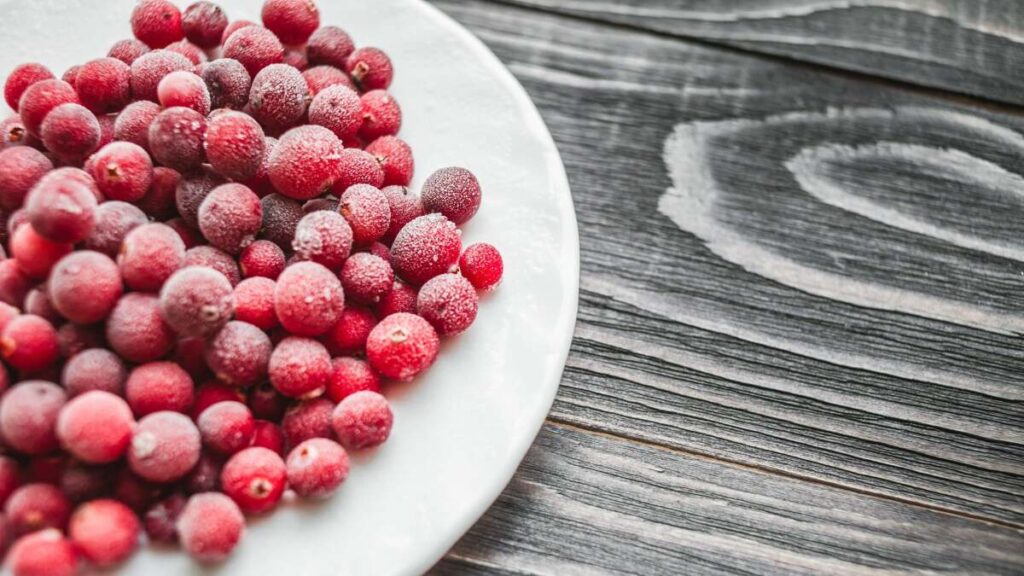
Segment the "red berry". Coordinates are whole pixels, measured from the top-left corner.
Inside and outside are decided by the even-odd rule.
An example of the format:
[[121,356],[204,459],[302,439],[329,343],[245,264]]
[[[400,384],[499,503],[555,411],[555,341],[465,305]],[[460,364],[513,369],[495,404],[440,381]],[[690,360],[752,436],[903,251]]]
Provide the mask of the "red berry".
[[381,392],[380,380],[367,361],[352,357],[340,357],[332,360],[332,373],[326,391],[331,400],[337,403],[354,393],[366,390],[377,392]]
[[117,465],[89,465],[78,462],[72,461],[64,469],[59,479],[59,486],[70,502],[79,503],[102,497],[112,492],[116,478]]
[[210,268],[219,272],[224,275],[232,286],[236,285],[241,279],[239,268],[232,256],[221,250],[212,246],[196,246],[186,251],[185,260],[185,266],[197,266]]
[[122,281],[118,267],[110,257],[99,252],[84,250],[75,252],[64,257],[54,266],[47,284],[49,297],[54,308],[64,317],[73,322],[81,324],[90,324],[105,319],[113,309],[123,292]]
[[450,167],[441,169],[433,173],[424,184],[421,195],[424,207],[429,212],[439,212],[458,225],[466,222],[476,213],[480,206],[481,192],[479,183],[474,175],[464,168]]
[[399,281],[396,281],[389,292],[380,298],[375,307],[376,315],[381,319],[396,313],[403,312],[415,313],[418,291],[413,287]]
[[358,132],[359,136],[368,142],[383,136],[393,135],[397,134],[401,126],[402,114],[398,103],[391,94],[384,90],[373,90],[361,95],[361,112],[363,121]]
[[[251,76],[255,76],[258,72],[271,65],[283,62],[284,49],[279,39],[269,30],[261,26],[249,25],[238,29],[229,35],[224,42],[222,54],[224,58],[229,58],[239,61],[246,69]],[[230,26],[225,32],[226,33],[230,30]]]
[[61,357],[70,359],[86,349],[106,346],[103,333],[103,325],[84,326],[71,323],[64,323],[57,331],[58,343]]
[[301,402],[294,405],[286,411],[281,423],[281,430],[286,443],[290,447],[294,447],[306,440],[313,438],[331,438],[331,415],[334,409],[334,403],[323,397]]
[[[277,424],[264,420],[256,420],[255,427],[255,432],[252,441],[252,446],[265,448],[273,451],[279,455],[283,455],[284,447],[284,442],[283,435]],[[280,419],[280,413],[275,417]]]
[[194,396],[194,384],[188,373],[176,363],[164,361],[142,364],[132,370],[125,383],[125,397],[135,415],[140,417],[162,411],[188,413],[193,404]]
[[214,170],[222,176],[235,180],[245,180],[256,175],[259,170],[264,156],[265,136],[259,124],[248,115],[240,112],[224,112],[216,115],[210,119],[206,133],[206,151],[208,160]]
[[0,432],[6,445],[20,452],[31,455],[48,453],[57,448],[58,443],[54,430],[59,412],[66,402],[66,394],[60,387],[52,383],[43,381],[26,381],[18,384],[8,390],[0,402]]
[[177,7],[167,0],[141,0],[134,9],[131,15],[131,23],[133,34],[140,40],[152,48],[161,48],[184,37],[181,14]]
[[380,242],[374,242],[365,250],[368,252],[381,258],[390,264],[391,260],[390,250],[388,246]]
[[266,137],[264,139],[263,154],[260,161],[259,166],[253,176],[241,182],[258,194],[262,198],[274,194],[275,190],[269,178],[269,158],[277,144],[276,138]]
[[328,65],[338,68],[344,68],[348,57],[355,49],[353,40],[344,30],[335,26],[325,26],[315,30],[308,39],[307,46],[307,56],[311,65]]
[[156,102],[158,97],[158,87],[161,80],[167,75],[175,71],[191,71],[194,66],[190,60],[181,54],[168,50],[161,49],[149,52],[137,58],[131,65],[131,87],[133,97],[138,100],[147,100]]
[[157,93],[159,103],[165,108],[178,107],[183,107],[191,109],[204,116],[210,114],[211,98],[204,80],[192,72],[188,71],[174,71],[163,77],[158,84]]
[[174,335],[170,327],[164,322],[159,309],[159,299],[155,295],[136,292],[123,295],[108,318],[106,328],[106,337],[112,349],[125,359],[134,362],[149,362],[165,356],[174,346]]
[[276,283],[268,278],[254,277],[242,281],[236,286],[233,293],[235,305],[235,319],[250,323],[264,330],[268,330],[278,325],[278,322],[274,308],[274,294]]
[[334,134],[324,127],[313,125],[308,125],[293,129],[284,134],[270,155],[268,166],[268,176],[273,184],[281,194],[299,200],[305,200],[321,195],[331,187],[337,174],[342,146]]
[[353,255],[345,261],[340,274],[342,285],[347,296],[355,302],[370,303],[374,302],[391,290],[394,280],[394,275],[390,264],[379,257],[366,252],[360,252]]
[[305,43],[319,26],[319,12],[313,0],[265,0],[261,14],[263,24],[279,38],[285,44],[297,45]]
[[186,38],[179,41],[168,45],[165,49],[168,51],[175,52],[185,57],[194,65],[198,66],[207,62],[207,57],[205,53],[201,48],[190,42]]
[[149,147],[148,137],[149,126],[160,112],[160,106],[154,102],[146,100],[141,100],[129,104],[116,118],[114,128],[115,139],[132,143],[148,151]]
[[380,393],[369,391],[359,391],[343,399],[335,408],[331,418],[334,431],[342,445],[351,450],[359,450],[377,446],[386,441],[391,431],[393,420],[392,412],[386,399]]
[[10,241],[11,254],[16,261],[19,268],[29,277],[39,279],[45,278],[54,264],[61,258],[72,251],[73,246],[70,244],[53,242],[38,234],[32,225],[25,224],[17,227]]
[[251,85],[251,76],[244,66],[238,61],[230,58],[221,58],[210,62],[204,66],[200,74],[207,86],[211,100],[212,109],[229,108],[241,111],[248,101]]
[[256,418],[261,418],[267,420],[279,421],[285,410],[289,402],[287,398],[278,393],[268,382],[264,382],[250,389],[247,403]]
[[23,307],[24,313],[41,317],[52,324],[58,324],[64,320],[60,313],[55,309],[48,295],[47,283],[44,283],[29,291],[25,298]]
[[176,412],[157,412],[142,418],[138,423],[133,434],[127,457],[131,470],[143,478],[152,482],[167,483],[181,478],[193,468],[199,459],[201,446],[200,434],[189,418]]
[[272,349],[270,338],[259,328],[246,322],[233,321],[226,324],[210,341],[206,350],[207,363],[218,379],[230,385],[242,387],[253,385],[265,378]]
[[197,423],[204,445],[208,448],[222,454],[231,455],[249,446],[255,433],[255,421],[252,414],[245,405],[237,402],[220,402],[204,410],[198,418]]
[[340,280],[325,267],[314,262],[298,262],[286,268],[278,278],[275,290],[275,310],[282,326],[293,334],[303,336],[317,336],[324,333],[336,323],[344,306],[344,294]]
[[260,200],[251,190],[240,184],[232,183],[222,185],[212,190],[200,206],[198,221],[200,229],[208,241],[215,246],[230,253],[235,254],[254,240],[262,225],[262,210]]
[[220,176],[207,171],[203,171],[184,179],[178,184],[175,194],[176,206],[181,217],[188,225],[194,228],[198,228],[198,217],[199,209],[203,201],[212,190],[225,182]]
[[261,513],[273,509],[280,500],[285,488],[286,480],[286,470],[284,462],[279,455],[268,449],[259,447],[249,447],[232,456],[225,465],[221,474],[221,483],[223,492],[233,499],[244,512],[253,513]]
[[275,243],[265,240],[256,240],[243,249],[239,257],[239,267],[244,278],[263,277],[271,279],[276,279],[285,266],[285,254]]
[[175,170],[164,167],[154,167],[153,172],[153,178],[149,189],[143,197],[135,202],[138,207],[156,219],[170,218],[176,213],[175,199],[176,189],[182,179],[181,175]]
[[282,394],[289,397],[313,397],[324,389],[331,371],[331,359],[325,347],[313,339],[290,336],[278,343],[271,356],[268,368],[270,383]]
[[24,485],[14,491],[6,502],[4,510],[8,522],[14,534],[21,535],[49,528],[55,528],[63,530],[67,523],[71,510],[70,502],[56,486],[44,483],[33,483]]
[[321,89],[313,98],[309,106],[309,123],[326,127],[330,130],[340,139],[345,140],[353,138],[359,132],[364,120],[364,107],[358,94],[348,87],[341,85],[335,85]]
[[[308,87],[300,72],[294,68],[285,64],[271,64],[257,73],[253,79],[249,99],[249,105],[252,116],[270,131],[280,131],[295,125],[305,114],[309,98]],[[246,33],[244,28],[239,34]]]
[[461,250],[460,233],[453,223],[440,214],[429,214],[417,218],[402,228],[391,247],[392,261],[395,271],[404,280],[413,284],[421,284],[433,277],[453,270],[457,264]]
[[26,197],[25,208],[33,229],[40,235],[52,242],[61,243],[72,243],[86,238],[91,232],[95,224],[95,211],[97,200],[93,190],[92,178],[80,170],[69,168],[51,172],[38,181]]
[[204,451],[198,463],[183,481],[183,488],[187,494],[193,494],[220,490],[220,476],[224,463],[224,459],[221,455],[208,451]]
[[389,200],[381,190],[366,184],[357,184],[349,188],[340,198],[339,211],[344,218],[348,221],[352,228],[353,240],[356,245],[365,245],[370,244],[381,238],[388,231],[391,221],[391,213]]
[[442,274],[426,282],[420,289],[417,301],[417,313],[430,322],[441,335],[451,335],[460,333],[469,327],[475,319],[478,306],[478,296],[472,284],[465,278],[456,274]]
[[135,38],[119,40],[109,49],[107,57],[115,58],[130,66],[135,60],[150,50],[146,44]]
[[70,540],[66,539],[58,530],[48,529],[22,537],[14,543],[8,555],[7,563],[14,576],[75,576],[78,566],[78,554]]
[[337,67],[324,65],[318,65],[307,69],[301,73],[307,84],[309,91],[310,97],[314,97],[323,90],[331,86],[340,85],[350,88],[355,91],[356,88],[347,74],[342,70]]
[[233,312],[232,287],[225,275],[210,268],[197,266],[189,266],[175,272],[166,282],[160,292],[160,309],[164,319],[180,336],[209,336],[215,333],[228,322]]
[[79,507],[71,517],[68,530],[70,538],[78,552],[93,565],[100,567],[112,566],[128,558],[137,547],[140,530],[139,520],[132,510],[116,500],[102,499],[86,503]]
[[64,449],[81,461],[96,464],[113,462],[119,459],[127,449],[135,422],[128,404],[121,398],[108,392],[95,390],[81,394],[65,404],[59,413],[56,425],[56,435]]
[[45,118],[40,128],[40,136],[45,146],[59,158],[70,163],[78,163],[98,146],[101,136],[101,128],[95,115],[83,106],[73,103],[67,103],[55,107]]
[[274,193],[262,198],[261,202],[263,214],[263,225],[261,237],[274,243],[283,249],[290,250],[298,223],[305,215],[301,204],[294,200],[283,195]]
[[11,71],[4,85],[4,98],[9,107],[14,110],[18,110],[20,97],[31,85],[44,80],[54,79],[53,73],[46,67],[41,64],[35,63],[25,63],[17,66]]
[[0,150],[0,206],[8,210],[13,210],[20,207],[29,191],[46,173],[53,169],[53,165],[50,159],[37,150],[27,146],[19,146]]
[[203,48],[214,48],[220,44],[222,35],[228,25],[228,18],[222,9],[214,3],[206,1],[198,1],[187,7],[182,16],[182,27],[188,40]]
[[461,274],[478,290],[491,290],[500,282],[503,272],[503,262],[500,254],[494,246],[486,243],[479,243],[468,246],[460,258],[459,265]]
[[166,166],[182,172],[198,168],[205,158],[204,143],[206,127],[206,119],[198,112],[186,107],[175,107],[166,109],[155,118],[149,129],[149,146],[154,159]]
[[234,402],[244,402],[244,397],[238,388],[224,384],[218,381],[212,381],[199,386],[196,392],[196,400],[193,406],[192,415],[195,420],[200,414],[208,408],[218,403],[227,401]]
[[89,61],[79,69],[74,85],[81,101],[84,106],[97,113],[112,112],[120,110],[126,106],[132,99],[131,86],[131,69],[129,64],[115,58],[107,57]]
[[118,259],[119,268],[126,284],[134,290],[156,292],[174,272],[185,265],[185,246],[176,232],[168,226],[158,223],[150,223],[135,228],[124,239]]
[[114,483],[113,494],[115,498],[128,506],[136,512],[142,512],[159,500],[167,496],[167,486],[146,481],[135,474],[128,466],[121,468]]
[[59,352],[55,329],[50,322],[38,316],[26,314],[15,318],[8,322],[0,336],[0,347],[4,360],[11,366],[19,370],[27,372],[37,371],[49,366],[57,359]]
[[240,19],[241,20],[230,21],[221,36],[220,44],[225,44],[228,38],[235,32],[245,27],[257,25],[256,23],[248,20]]
[[323,340],[328,349],[334,354],[352,354],[361,353],[365,348],[366,340],[370,332],[377,322],[376,316],[366,308],[355,306],[346,306],[343,310],[338,322],[324,335]]
[[321,211],[311,212],[303,217],[296,228],[294,239],[292,245],[298,257],[318,263],[331,270],[338,270],[349,256],[352,246],[352,230],[344,218],[336,212]]
[[102,391],[120,396],[123,392],[123,384],[127,375],[124,364],[116,354],[104,348],[92,348],[77,353],[66,362],[62,371],[61,383],[69,396],[74,397],[90,391]]
[[395,313],[381,320],[370,333],[367,342],[367,358],[371,365],[377,372],[385,377],[397,380],[409,380],[430,366],[436,358],[439,346],[438,336],[434,328],[424,319],[414,314],[406,313]]
[[323,438],[312,438],[296,446],[289,454],[286,465],[289,486],[301,497],[312,498],[324,498],[332,494],[347,477],[349,469],[349,461],[347,453],[337,442]]
[[186,500],[181,494],[173,494],[151,507],[145,514],[142,521],[147,537],[151,542],[166,543],[173,543],[177,541],[178,537],[175,524],[185,506]]
[[[108,144],[114,141],[114,133],[117,114],[110,113],[97,116],[97,120],[100,127],[100,139],[96,147],[97,150],[101,149]],[[86,158],[85,163],[88,164],[91,158]]]
[[365,47],[356,50],[348,57],[345,64],[346,70],[352,77],[356,84],[364,91],[388,88],[393,78],[393,67],[390,59],[382,50],[371,47]]
[[55,108],[64,104],[81,102],[74,88],[65,81],[53,79],[39,80],[32,84],[22,93],[17,109],[26,129],[34,136],[40,137],[42,124],[47,115]]
[[[179,217],[168,220],[163,223],[175,231],[186,246],[186,263],[189,259],[188,251],[197,248],[204,248],[209,247],[203,244],[204,240],[196,229],[187,224],[183,218]],[[210,250],[217,250],[217,253],[222,252],[210,246]]]
[[234,549],[244,534],[245,526],[244,516],[236,503],[230,497],[214,492],[193,495],[188,501],[177,520],[177,530],[183,549],[191,556],[200,562],[209,563],[223,561]]
[[145,196],[153,181],[153,167],[151,159],[145,149],[138,145],[128,142],[114,142],[105,146],[91,157],[91,174],[101,192],[107,199],[131,202],[139,200]]
[[382,136],[369,144],[365,150],[376,158],[384,171],[384,185],[397,185],[406,186],[410,183],[414,170],[414,162],[411,148],[402,140],[393,136]]

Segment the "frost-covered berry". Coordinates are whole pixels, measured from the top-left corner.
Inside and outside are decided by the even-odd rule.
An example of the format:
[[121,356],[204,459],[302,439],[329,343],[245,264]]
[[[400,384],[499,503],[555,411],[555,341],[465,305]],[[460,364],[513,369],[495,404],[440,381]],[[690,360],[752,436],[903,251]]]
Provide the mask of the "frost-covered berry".
[[131,80],[132,96],[137,100],[146,100],[157,102],[159,82],[167,75],[176,71],[191,71],[194,66],[190,60],[181,54],[168,50],[161,49],[149,52],[137,58],[131,65]]
[[37,233],[34,226],[26,223],[17,227],[11,237],[9,246],[11,254],[20,270],[30,278],[41,279],[45,278],[54,264],[73,249],[73,245],[68,243],[59,243],[51,241]]
[[367,358],[371,365],[377,372],[385,377],[397,380],[409,380],[430,366],[436,358],[439,346],[439,338],[434,328],[422,317],[408,313],[395,313],[381,320],[370,333],[366,346]]
[[349,305],[344,308],[338,322],[323,336],[323,342],[333,354],[353,354],[362,353],[365,349],[365,345],[368,335],[378,321],[372,312],[363,307]]
[[133,143],[148,151],[149,150],[148,135],[149,126],[161,110],[157,103],[146,100],[139,100],[128,105],[116,118],[114,128],[114,135],[116,140]]
[[314,395],[323,390],[331,371],[331,361],[330,356],[323,344],[311,339],[292,336],[284,339],[277,345],[272,353],[268,367],[269,378],[272,385],[282,394],[289,397],[306,397]]
[[61,80],[51,79],[36,81],[28,86],[21,95],[17,109],[27,131],[35,137],[41,137],[41,127],[45,118],[52,110],[61,105],[69,103],[80,103],[77,93],[71,85]]
[[257,240],[245,247],[239,257],[239,268],[244,278],[261,277],[276,279],[285,266],[285,255],[279,246],[267,240]]
[[390,264],[379,257],[366,252],[362,252],[351,255],[345,262],[339,275],[346,295],[354,302],[371,303],[376,301],[390,290],[394,282],[394,275]]
[[321,397],[296,403],[286,411],[281,422],[281,430],[286,443],[290,447],[294,447],[306,440],[313,438],[328,438],[332,436],[331,421],[331,415],[334,409],[334,403],[325,398]]
[[63,529],[66,525],[71,511],[71,504],[58,488],[50,484],[38,482],[24,485],[15,490],[7,500],[4,510],[8,524],[15,535],[21,535],[49,528]]
[[451,221],[439,214],[429,214],[415,219],[402,228],[391,246],[392,264],[396,273],[404,280],[415,285],[419,285],[436,276],[454,269],[458,261],[461,250],[461,241],[459,231]]
[[350,74],[357,85],[364,91],[388,88],[393,78],[393,66],[391,60],[382,50],[372,47],[364,47],[354,51],[346,60],[346,71]]
[[283,249],[290,249],[298,223],[305,215],[301,204],[295,200],[276,193],[261,198],[261,203],[264,217],[261,237],[273,242]]
[[51,172],[38,181],[26,197],[25,206],[31,226],[39,235],[54,243],[72,243],[85,239],[91,232],[95,224],[95,211],[97,201],[91,177],[79,170],[70,168]]
[[241,111],[248,101],[251,85],[251,76],[244,66],[239,61],[229,58],[221,58],[207,63],[199,74],[206,83],[211,99],[211,105],[212,109],[229,108]]
[[55,432],[56,422],[60,411],[67,399],[65,392],[58,386],[50,382],[36,380],[22,382],[9,389],[0,401],[0,434],[3,438],[5,445],[19,452],[31,455],[48,453],[57,448],[58,442]]
[[244,66],[251,76],[255,76],[266,67],[283,62],[284,50],[280,40],[269,30],[261,26],[249,25],[234,31],[225,41],[223,47],[223,57],[237,60]]
[[52,269],[47,285],[49,298],[54,308],[64,317],[73,322],[81,324],[90,324],[105,319],[116,304],[123,292],[122,279],[116,263],[108,256],[99,252],[83,250],[65,256]]
[[225,182],[222,177],[207,171],[203,171],[184,179],[179,183],[175,192],[175,203],[181,218],[191,227],[198,228],[198,215],[200,206],[210,192],[218,186]]
[[132,11],[131,18],[132,33],[140,40],[152,48],[161,48],[184,37],[184,31],[182,27],[181,13],[175,5],[167,0],[141,0]]
[[351,450],[359,450],[376,446],[386,441],[391,431],[393,420],[392,412],[387,401],[381,394],[370,391],[360,391],[346,397],[336,406],[332,415],[332,426],[340,444]]
[[313,125],[307,125],[290,130],[282,136],[270,156],[268,166],[268,175],[275,188],[283,195],[300,200],[306,200],[321,195],[331,187],[337,175],[342,146],[334,134],[324,127]]
[[[253,79],[249,99],[250,113],[267,129],[273,131],[283,130],[295,125],[305,114],[309,98],[308,87],[300,72],[294,68],[285,64],[272,64],[256,73]],[[237,34],[246,33],[245,28]]]
[[190,42],[186,38],[165,47],[165,50],[178,53],[187,58],[193,64],[197,66],[207,63],[207,55],[201,48]]
[[23,536],[14,543],[8,555],[7,563],[14,576],[74,576],[78,569],[78,554],[73,544],[57,529],[47,529]]
[[159,483],[169,483],[181,478],[193,468],[200,458],[201,442],[199,431],[188,417],[176,412],[156,412],[141,419],[135,428],[127,455],[128,464],[133,472],[146,480]]
[[278,278],[275,290],[275,309],[282,326],[293,334],[303,336],[317,336],[324,333],[336,323],[344,306],[344,294],[340,280],[327,268],[314,262],[300,262],[287,267]]
[[131,410],[125,401],[112,393],[94,390],[75,397],[62,407],[58,415],[56,426],[56,434],[62,446],[77,459],[88,463],[97,464],[113,462],[119,459],[127,449],[135,422]]
[[364,150],[353,148],[342,150],[339,163],[338,176],[332,188],[334,193],[340,197],[351,187],[360,184],[372,186],[378,188],[384,184],[384,172],[376,158]]
[[107,56],[119,60],[129,66],[138,58],[144,54],[150,51],[150,48],[140,40],[133,38],[116,41],[108,52]]
[[455,167],[441,169],[433,173],[424,184],[421,195],[424,208],[429,212],[439,212],[458,225],[468,221],[479,209],[481,198],[481,191],[479,183],[474,175],[467,169]]
[[204,0],[189,5],[184,12],[182,18],[182,27],[187,39],[201,48],[214,48],[220,44],[222,35],[228,24],[228,17],[218,5]]
[[237,31],[245,27],[258,25],[255,22],[243,19],[230,21],[221,36],[220,43],[222,45],[226,43],[228,38]]
[[219,186],[210,192],[201,204],[198,214],[199,228],[208,241],[214,246],[232,254],[236,254],[253,241],[260,230],[262,223],[262,208],[259,197],[243,184],[230,183]]
[[314,97],[323,90],[331,86],[341,85],[353,90],[357,90],[347,73],[337,67],[325,65],[317,65],[303,71],[302,74],[308,86],[310,97]]
[[391,260],[390,249],[388,246],[380,242],[374,242],[365,250],[368,252],[381,258],[390,264]]
[[358,132],[359,136],[366,141],[372,141],[380,137],[397,134],[401,126],[402,118],[401,108],[398,103],[390,93],[384,90],[372,90],[362,95],[360,99],[361,103],[361,113],[363,120]]
[[352,228],[353,242],[357,245],[365,245],[370,244],[381,238],[389,229],[391,221],[390,202],[381,190],[366,184],[357,184],[352,186],[340,197],[339,212],[348,222]]
[[185,258],[185,266],[198,266],[210,268],[219,272],[226,277],[232,286],[236,285],[241,279],[239,268],[232,256],[221,250],[212,246],[207,246],[196,246],[187,250]]
[[56,361],[59,351],[55,330],[50,322],[41,317],[30,314],[24,314],[9,321],[0,334],[0,351],[7,364],[19,370],[26,372],[34,372],[50,366]]
[[349,256],[352,246],[352,230],[345,218],[336,212],[330,212],[321,210],[310,213],[303,217],[296,228],[294,239],[292,245],[298,257],[318,263],[331,270],[338,270]]
[[204,116],[192,109],[183,107],[174,107],[163,110],[154,120],[149,129],[149,148],[155,160],[182,173],[197,168],[205,159],[204,141],[207,124]]
[[311,65],[328,65],[338,68],[344,68],[348,57],[355,49],[354,43],[350,35],[340,28],[335,26],[324,26],[313,32],[307,43],[307,56]]
[[110,499],[101,499],[88,502],[76,509],[69,522],[69,536],[77,551],[88,561],[95,566],[100,567],[112,566],[128,558],[134,551],[138,544],[140,529],[139,519],[132,510],[120,502]]
[[171,329],[163,320],[159,307],[159,300],[155,295],[135,292],[123,295],[108,317],[106,328],[106,337],[112,349],[125,359],[134,362],[149,362],[163,357],[172,349],[174,342],[174,335]]
[[264,330],[268,330],[275,327],[278,323],[274,307],[274,298],[275,282],[267,278],[259,277],[253,277],[240,282],[234,289],[235,315],[236,320],[250,323]]
[[255,421],[251,412],[244,404],[236,402],[220,402],[204,410],[197,419],[197,423],[204,445],[208,448],[221,454],[231,455],[249,446],[255,433]]
[[365,360],[352,357],[339,357],[332,360],[332,373],[326,391],[327,396],[336,403],[357,392],[367,390],[380,393],[381,389],[379,377]]
[[183,218],[180,217],[167,220],[164,224],[173,229],[179,236],[186,247],[186,262],[190,260],[188,256],[188,251],[197,248],[208,248],[222,252],[217,249],[203,244],[204,240],[197,229],[187,224]]
[[264,331],[254,325],[240,321],[233,321],[226,324],[210,341],[206,349],[206,358],[208,366],[220,380],[230,385],[242,387],[253,385],[265,378],[272,350],[272,343]]
[[78,163],[98,147],[101,136],[101,127],[95,115],[81,104],[67,103],[56,107],[46,116],[40,128],[40,136],[46,148],[59,158],[70,163]]
[[406,142],[394,136],[382,136],[366,146],[365,150],[376,158],[382,167],[384,174],[384,185],[397,185],[406,186],[410,183],[414,170],[414,162],[411,148]]
[[22,95],[31,85],[44,80],[54,79],[54,75],[48,68],[41,64],[37,63],[25,63],[17,66],[11,71],[6,80],[4,86],[4,98],[9,107],[14,110],[18,109],[20,99]]
[[282,496],[286,485],[286,466],[279,455],[268,449],[257,447],[250,447],[236,453],[226,463],[221,474],[221,484],[223,492],[233,499],[244,512],[253,513],[266,512],[276,507]]
[[165,321],[181,336],[208,336],[214,334],[229,321],[233,311],[232,286],[224,275],[210,268],[195,266],[189,266],[175,272],[166,282],[160,292],[160,309]]
[[269,179],[269,159],[273,151],[277,144],[277,139],[270,137],[264,137],[263,154],[256,172],[249,178],[240,181],[258,194],[261,199],[275,193],[276,191]]
[[305,50],[298,48],[286,48],[283,59],[283,63],[293,67],[300,71],[304,71],[308,66],[308,60],[306,59]]
[[389,292],[381,297],[379,301],[374,308],[378,318],[382,319],[395,313],[404,312],[415,313],[418,294],[416,289],[402,282],[396,281]]
[[245,519],[238,505],[229,497],[221,493],[210,492],[193,495],[188,501],[177,520],[177,530],[182,547],[189,555],[201,562],[207,563],[220,562],[229,556],[243,536],[245,528]]
[[249,115],[239,112],[227,112],[217,114],[209,120],[206,135],[206,156],[213,170],[226,178],[239,181],[253,177],[258,172],[264,156],[265,136],[259,124]]
[[313,0],[266,0],[263,5],[261,13],[261,18],[264,25],[286,44],[297,45],[305,43],[319,26],[319,12]]
[[417,313],[433,325],[440,335],[451,335],[461,333],[469,327],[476,317],[478,305],[478,297],[473,285],[465,278],[456,274],[442,274],[431,279],[424,284],[419,291],[417,302]]
[[184,107],[189,108],[204,116],[210,114],[211,100],[208,89],[204,80],[194,73],[189,71],[175,71],[168,74],[160,80],[157,89],[158,102],[165,108],[178,107]]
[[138,145],[128,142],[114,142],[105,146],[94,154],[91,159],[91,174],[97,186],[107,199],[134,202],[144,197],[153,182],[153,167],[151,159],[145,149]]
[[150,223],[135,228],[124,239],[118,259],[119,268],[126,284],[134,290],[156,292],[171,275],[185,264],[185,246],[176,232],[168,226],[160,223]]
[[332,440],[321,438],[312,438],[299,444],[289,453],[286,464],[288,484],[299,496],[307,498],[324,498],[330,495],[338,488],[348,475],[349,467],[348,455],[340,445]]
[[[256,431],[253,437],[251,446],[265,448],[273,451],[282,456],[284,455],[284,438],[279,426],[273,422],[265,420],[256,420]],[[280,411],[276,413],[275,419],[279,420],[283,413],[284,407],[282,403]],[[272,391],[274,389],[267,387]]]
[[143,364],[138,366],[131,371],[124,385],[126,399],[133,413],[140,417],[157,412],[168,411],[188,413],[194,402],[194,383],[189,374],[175,362],[162,361]]
[[61,383],[69,396],[74,397],[90,391],[101,391],[110,393],[120,396],[123,392],[123,386],[127,373],[123,362],[116,354],[104,348],[90,348],[77,353],[66,362],[62,370]]
[[92,60],[81,66],[76,76],[74,85],[82,104],[96,113],[115,112],[125,107],[131,100],[131,70],[128,64],[115,58],[107,57]]
[[53,163],[42,152],[24,145],[0,150],[0,206],[7,210],[14,210],[21,207],[28,192],[44,175],[53,169]]
[[326,127],[342,140],[350,139],[356,136],[364,122],[365,109],[360,97],[354,90],[342,85],[335,85],[320,90],[313,98],[309,106],[309,123]]
[[478,290],[489,290],[495,287],[501,280],[503,272],[503,262],[500,254],[494,246],[486,243],[478,243],[467,247],[461,256],[459,262],[460,273]]

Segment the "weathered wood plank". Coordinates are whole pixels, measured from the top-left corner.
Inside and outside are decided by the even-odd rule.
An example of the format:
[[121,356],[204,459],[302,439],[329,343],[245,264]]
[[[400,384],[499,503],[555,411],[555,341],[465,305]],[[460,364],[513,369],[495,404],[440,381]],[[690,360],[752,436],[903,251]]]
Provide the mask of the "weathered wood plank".
[[434,571],[434,575],[463,574],[577,575],[590,574],[847,574],[920,572],[954,574],[1015,574],[1024,570],[1024,536],[1016,530],[781,477],[550,425],[545,429],[507,490],[485,517]]
[[849,77],[579,20],[491,3],[442,1],[436,3],[482,37],[529,89],[554,134],[569,170],[581,230],[583,290],[577,339],[553,414],[559,420],[829,483],[1015,524],[1024,524],[1024,389],[1019,380],[1024,371],[1024,263],[1022,257],[1024,119]]
[[1019,73],[1024,64],[1024,3],[1014,0],[739,0],[725,2],[713,0],[501,0],[511,3],[597,19],[826,65],[1015,104],[1024,104],[1024,77]]

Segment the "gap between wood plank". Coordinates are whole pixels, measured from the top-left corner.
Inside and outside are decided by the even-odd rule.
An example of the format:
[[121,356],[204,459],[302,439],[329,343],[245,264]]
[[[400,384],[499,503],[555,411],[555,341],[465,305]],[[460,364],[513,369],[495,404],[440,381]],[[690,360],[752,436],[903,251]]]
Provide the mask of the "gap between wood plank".
[[864,489],[759,465],[723,458],[700,452],[682,449],[651,441],[617,434],[596,428],[568,422],[549,416],[545,420],[546,425],[598,436],[621,442],[629,442],[688,457],[750,470],[758,473],[787,478],[810,483],[821,486],[842,490],[870,497],[920,508],[961,518],[1018,530],[1024,530],[1024,524],[1011,522],[938,506],[915,500],[879,493]]
[[1005,102],[923,85],[910,81],[883,77],[777,54],[763,52],[731,44],[685,34],[676,34],[645,28],[641,26],[578,14],[573,14],[546,9],[538,6],[521,4],[504,0],[484,0],[487,2],[518,10],[543,14],[655,36],[660,38],[690,43],[731,53],[757,57],[779,63],[783,63],[797,67],[841,76],[848,79],[875,82],[891,88],[901,89],[917,94],[944,99],[954,103],[981,108],[993,112],[1024,116],[1024,106],[1013,105]]

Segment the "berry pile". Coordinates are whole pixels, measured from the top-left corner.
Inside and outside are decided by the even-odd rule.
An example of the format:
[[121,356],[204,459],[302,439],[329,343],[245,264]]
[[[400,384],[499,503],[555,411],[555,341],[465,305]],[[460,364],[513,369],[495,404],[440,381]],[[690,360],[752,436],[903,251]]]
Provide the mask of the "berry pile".
[[0,551],[12,542],[6,562],[16,576],[73,574],[82,562],[104,569],[132,555],[142,533],[155,542],[176,542],[199,562],[217,562],[228,556],[244,534],[245,515],[272,511],[288,490],[302,498],[326,498],[344,482],[350,467],[348,452],[376,447],[388,439],[393,419],[381,381],[414,379],[435,361],[441,337],[465,332],[477,315],[478,293],[497,286],[503,272],[500,254],[487,243],[463,248],[459,228],[479,210],[482,190],[474,174],[462,168],[444,168],[429,176],[418,195],[408,190],[414,167],[411,148],[398,137],[403,111],[388,91],[394,72],[388,55],[374,47],[357,48],[344,29],[321,25],[312,0],[265,0],[261,24],[228,18],[218,5],[200,0],[182,12],[167,0],[140,0],[130,17],[134,38],[117,41],[107,55],[74,67],[58,78],[41,63],[21,64],[8,75],[2,96],[16,113],[0,123],[0,277]]

